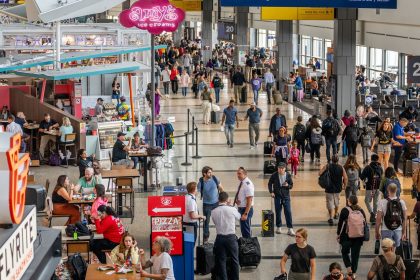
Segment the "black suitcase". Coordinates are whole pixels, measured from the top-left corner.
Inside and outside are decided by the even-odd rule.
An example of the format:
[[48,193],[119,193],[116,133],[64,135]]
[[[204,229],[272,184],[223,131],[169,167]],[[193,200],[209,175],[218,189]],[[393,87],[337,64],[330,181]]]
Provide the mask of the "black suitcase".
[[262,210],[262,237],[274,237],[274,212],[271,210]]
[[244,104],[245,103],[247,102],[247,86],[245,85],[241,88],[240,97],[240,103]]
[[242,237],[238,239],[239,251],[239,262],[241,269],[242,267],[246,267],[253,266],[258,267],[261,261],[261,249],[257,237],[245,238]]
[[41,185],[28,185],[26,190],[25,201],[25,205],[35,205],[38,212],[43,211],[45,208],[45,203],[47,195],[45,187]]
[[403,259],[404,264],[406,268],[405,274],[406,278],[404,279],[417,279],[416,275],[418,272],[418,268],[420,261],[420,260],[414,259],[412,257],[412,248],[410,229],[410,219],[409,219],[407,231],[406,231],[408,235],[408,240],[402,240],[400,246],[396,249],[396,254],[401,256]]
[[[201,245],[197,245],[196,250],[196,272],[199,274],[206,275],[210,273],[211,273],[215,263],[213,251],[214,244],[212,243],[204,243]],[[199,231],[198,238],[200,244],[200,234],[201,226],[199,223]]]
[[267,155],[271,155],[272,153],[272,148],[273,144],[272,139],[269,139],[269,141],[265,141],[264,144],[264,154]]
[[268,160],[264,162],[264,166],[263,173],[266,174],[272,174],[277,171],[276,165],[276,161],[272,160]]

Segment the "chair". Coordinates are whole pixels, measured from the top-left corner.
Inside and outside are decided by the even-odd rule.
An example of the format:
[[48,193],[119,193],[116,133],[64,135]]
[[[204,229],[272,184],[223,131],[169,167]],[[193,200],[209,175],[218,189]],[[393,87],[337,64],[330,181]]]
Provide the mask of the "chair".
[[[131,223],[133,222],[134,216],[134,206],[135,208],[134,199],[134,190],[133,185],[132,178],[117,178],[116,180],[116,184],[117,188],[115,190],[116,198],[115,202],[118,215],[122,215],[123,213],[123,208],[127,208],[130,212],[128,216],[125,217],[127,218],[131,218]],[[128,205],[126,204],[127,200],[126,201],[128,195],[129,199],[129,203]]]
[[[66,166],[64,167],[68,168],[68,160],[76,160],[77,156],[76,145],[75,146],[76,137],[76,133],[72,133],[68,134],[65,134],[64,139],[66,141],[62,142],[58,142],[58,147],[60,150],[60,147],[64,147],[64,154],[66,162]],[[69,159],[67,156],[67,148],[71,148],[73,150],[71,151],[72,155]]]
[[67,218],[66,223],[69,221],[70,217],[70,215],[61,215],[53,214],[53,203],[51,197],[47,196],[46,201],[46,210],[48,222],[48,227],[52,228],[51,227],[51,226],[53,218]]

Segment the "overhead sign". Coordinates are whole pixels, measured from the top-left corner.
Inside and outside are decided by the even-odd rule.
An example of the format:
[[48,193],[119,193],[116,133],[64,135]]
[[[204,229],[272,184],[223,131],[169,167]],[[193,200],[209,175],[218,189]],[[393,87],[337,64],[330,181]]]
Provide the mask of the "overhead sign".
[[407,63],[407,82],[408,84],[415,83],[420,83],[420,56],[408,56]]
[[143,30],[147,30],[149,33],[157,35],[165,31],[168,32],[173,32],[177,30],[178,26],[185,18],[185,11],[170,4],[168,0],[140,0],[132,5],[130,9],[122,11],[119,16],[119,20],[122,25],[127,28],[136,27]]
[[148,215],[153,217],[154,216],[159,216],[163,217],[168,216],[181,216],[185,214],[185,196],[149,196],[148,199]]
[[200,1],[193,1],[195,0],[190,1],[182,0],[170,0],[170,3],[176,7],[181,9],[187,12],[190,11],[202,11],[202,4],[203,2],[199,0]]
[[261,20],[334,20],[334,8],[307,8],[285,7],[261,7]]
[[237,6],[260,7],[317,7],[340,8],[372,8],[393,9],[397,9],[397,0],[315,0],[317,1],[309,0],[221,0],[221,6]]

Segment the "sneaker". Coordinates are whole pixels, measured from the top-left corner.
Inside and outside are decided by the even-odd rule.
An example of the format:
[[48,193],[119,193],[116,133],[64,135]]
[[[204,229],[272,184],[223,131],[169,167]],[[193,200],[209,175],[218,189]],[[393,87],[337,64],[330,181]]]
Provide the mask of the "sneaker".
[[339,217],[338,213],[336,214],[335,214],[333,218],[337,220]]
[[329,219],[328,222],[329,225],[332,226],[334,225],[333,220],[334,219]]
[[255,147],[251,145],[250,148],[251,149],[255,149]]
[[281,227],[277,227],[276,232],[276,234],[281,234],[282,232],[282,228]]
[[289,228],[288,231],[287,235],[288,234],[290,236],[295,236],[295,232],[294,232],[293,228]]

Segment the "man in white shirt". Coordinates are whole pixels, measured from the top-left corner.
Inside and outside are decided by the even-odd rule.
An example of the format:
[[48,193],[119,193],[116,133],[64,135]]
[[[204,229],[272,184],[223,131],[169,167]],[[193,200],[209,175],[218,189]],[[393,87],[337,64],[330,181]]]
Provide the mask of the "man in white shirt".
[[239,167],[237,171],[237,176],[240,183],[237,191],[235,197],[234,203],[236,203],[238,207],[238,211],[241,215],[240,224],[241,229],[242,237],[246,238],[250,238],[252,234],[251,233],[251,219],[253,215],[253,207],[254,201],[253,203],[254,193],[254,186],[251,180],[247,176],[247,170],[243,167]]
[[6,132],[11,132],[9,133],[17,134],[17,133],[21,135],[21,143],[20,152],[25,152],[26,150],[26,143],[25,141],[29,138],[28,135],[24,134],[24,133],[21,126],[15,122],[15,118],[14,116],[10,114],[8,117],[7,122],[8,120],[8,124],[6,128]]
[[[388,185],[387,190],[389,195],[388,199],[384,199],[380,200],[378,207],[376,221],[375,232],[377,240],[387,238],[391,239],[395,242],[395,246],[397,249],[400,245],[401,239],[405,240],[406,238],[407,209],[405,202],[397,197],[397,185],[393,183]],[[393,209],[393,211],[387,214],[388,209]],[[380,230],[382,224],[382,230]]]
[[[230,206],[227,193],[223,191],[219,193],[219,206],[211,211],[211,216],[216,228],[216,232],[217,234],[214,246],[215,266],[214,270],[218,275],[222,279],[239,280],[239,251],[237,239],[235,232],[235,228],[236,220],[239,220],[241,217],[238,211],[234,207]],[[226,266],[228,256],[232,261],[228,264],[231,268],[229,278],[228,278]]]
[[275,79],[273,73],[272,74],[269,68],[266,68],[266,72],[264,74],[264,81],[266,86],[267,96],[268,104],[271,104],[271,97],[272,89],[274,85]]
[[199,215],[198,210],[196,199],[197,183],[195,182],[189,182],[186,187],[188,192],[186,196],[186,210],[184,215],[183,216],[183,230],[189,232],[191,228],[192,230],[193,228],[194,236],[194,243],[196,242],[197,236],[198,223],[199,219],[204,219],[205,221],[206,217],[202,215]]
[[188,75],[190,75],[190,67],[192,62],[192,58],[190,54],[187,51],[183,56],[182,60],[184,69],[187,71]]

